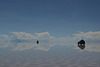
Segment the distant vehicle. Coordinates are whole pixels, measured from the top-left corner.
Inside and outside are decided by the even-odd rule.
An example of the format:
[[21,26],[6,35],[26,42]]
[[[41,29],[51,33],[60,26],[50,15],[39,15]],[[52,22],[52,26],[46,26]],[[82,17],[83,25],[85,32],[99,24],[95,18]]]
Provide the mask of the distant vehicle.
[[78,43],[78,47],[83,50],[85,47],[85,41],[84,40],[80,40]]
[[36,43],[39,44],[39,43],[38,39]]
[[17,41],[20,42],[20,41],[21,40]]

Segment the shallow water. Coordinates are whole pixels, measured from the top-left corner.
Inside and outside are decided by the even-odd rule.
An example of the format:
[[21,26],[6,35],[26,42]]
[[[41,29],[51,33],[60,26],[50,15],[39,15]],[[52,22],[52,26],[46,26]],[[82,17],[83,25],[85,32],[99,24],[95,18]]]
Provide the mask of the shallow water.
[[8,49],[4,50],[6,49],[0,49],[0,67],[99,67],[100,65],[100,61],[98,60],[100,60],[99,56],[100,58],[100,53],[98,52],[89,52],[84,50],[82,51],[75,49],[69,48],[71,47],[59,46],[55,46],[49,49],[51,50],[48,51],[36,50],[32,49],[23,51],[12,51]]

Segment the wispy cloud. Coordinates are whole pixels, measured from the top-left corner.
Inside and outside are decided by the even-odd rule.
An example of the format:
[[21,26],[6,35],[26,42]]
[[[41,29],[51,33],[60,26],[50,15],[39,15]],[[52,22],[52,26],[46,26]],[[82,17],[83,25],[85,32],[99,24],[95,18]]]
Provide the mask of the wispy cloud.
[[91,39],[89,40],[100,40],[100,31],[93,32],[89,31],[91,32],[85,32],[87,33],[81,32],[78,34],[72,34],[76,36],[74,37],[80,38],[78,39],[82,39],[82,38],[87,40]]
[[[21,51],[26,50],[33,49],[38,50],[42,50],[47,51],[51,48],[49,47],[52,47],[56,45],[60,45],[64,46],[62,45],[69,46],[75,46],[75,48],[79,48],[77,47],[77,43],[80,39],[84,39],[86,42],[86,46],[85,50],[90,51],[100,52],[100,36],[99,38],[100,34],[100,31],[95,31],[97,32],[89,32],[83,33],[85,32],[80,32],[77,34],[73,34],[74,36],[72,37],[68,36],[70,37],[57,38],[53,36],[51,36],[49,32],[35,33],[34,34],[23,32],[11,32],[11,35],[0,35],[0,46],[1,48],[9,46],[13,49],[12,50],[16,51],[17,50]],[[38,40],[41,42],[38,44],[36,44],[37,39]]]
[[14,35],[11,36],[12,39],[16,39],[25,40],[32,39],[36,39],[36,37],[34,37],[31,33],[19,32],[10,32]]

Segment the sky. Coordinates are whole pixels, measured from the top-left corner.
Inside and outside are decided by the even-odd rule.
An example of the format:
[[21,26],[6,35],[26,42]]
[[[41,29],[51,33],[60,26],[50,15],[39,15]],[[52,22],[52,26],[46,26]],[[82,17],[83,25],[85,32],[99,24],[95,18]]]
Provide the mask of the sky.
[[[100,39],[100,1],[98,0],[0,0],[0,67],[33,67],[31,66],[38,67],[86,67],[99,67],[100,65]],[[81,49],[77,47],[77,42],[81,40],[82,39],[84,39],[86,43],[86,46],[84,50],[81,50]],[[39,40],[39,44],[36,44],[36,41]]]
[[1,0],[0,3],[0,34],[6,34],[10,32],[26,32],[31,33],[44,32],[48,32],[52,35],[56,37],[65,37],[65,36],[73,34],[78,33],[78,31],[86,32],[91,31],[99,31],[100,27],[100,18],[99,20],[100,14],[100,7],[99,9],[100,3],[99,5],[100,1],[98,0],[80,0],[61,0],[28,0],[30,1],[24,0],[14,0],[16,1],[10,0]]

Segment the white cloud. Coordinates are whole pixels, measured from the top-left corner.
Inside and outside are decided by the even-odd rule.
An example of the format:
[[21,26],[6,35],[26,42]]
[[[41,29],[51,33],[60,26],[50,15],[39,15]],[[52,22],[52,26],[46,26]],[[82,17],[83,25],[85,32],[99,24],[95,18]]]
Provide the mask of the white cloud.
[[78,34],[74,34],[75,36],[76,37],[80,39],[83,39],[81,38],[88,40],[86,39],[95,40],[100,40],[100,31],[95,31],[97,32],[89,32],[83,33],[85,32],[81,32]]
[[[60,45],[64,46],[62,45],[70,46],[74,46],[75,48],[77,47],[77,43],[80,39],[84,39],[86,42],[86,46],[85,50],[90,51],[100,52],[100,31],[96,31],[98,32],[85,32],[87,33],[81,32],[77,34],[72,34],[75,36],[73,37],[58,38],[56,38],[52,36],[47,32],[37,33],[34,34],[22,32],[10,32],[12,33],[11,37],[10,35],[0,35],[0,37],[3,37],[1,38],[0,39],[0,47],[10,46],[13,48],[11,49],[15,51],[18,50],[20,51],[32,49],[38,50],[42,50],[47,51],[52,47],[56,45]],[[41,42],[38,44],[36,44],[37,39],[38,40]],[[20,42],[17,41],[20,40]],[[8,42],[5,42],[6,41]]]
[[49,40],[55,38],[52,36],[47,32],[42,32],[44,33],[35,33],[36,37],[41,40]]
[[14,39],[19,39],[23,40],[34,39],[38,39],[36,37],[29,33],[21,32],[10,32],[14,35],[11,36],[13,40]]
[[[21,32],[12,32],[13,35],[11,37],[13,41],[13,39],[26,40],[31,40],[29,42],[25,42],[17,43],[18,44],[14,43],[13,44],[17,45],[12,47],[14,47],[13,50],[21,50],[19,51],[27,50],[32,48],[36,49],[37,50],[43,50],[48,51],[49,49],[53,44],[51,44],[51,40],[54,38],[51,36],[50,35],[48,32],[38,33],[36,33],[33,35],[29,33]],[[36,42],[36,40],[39,40],[40,42],[41,43],[37,45]],[[35,42],[32,42],[33,41]],[[36,48],[34,48],[34,47],[35,47]]]

